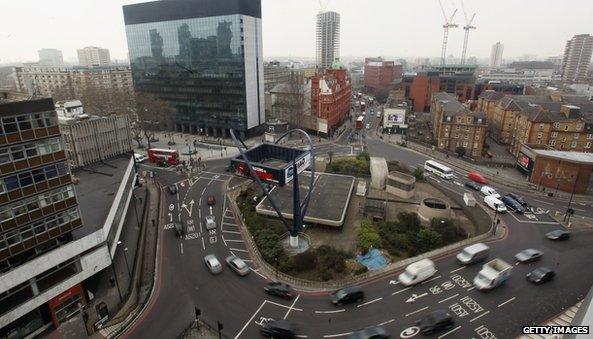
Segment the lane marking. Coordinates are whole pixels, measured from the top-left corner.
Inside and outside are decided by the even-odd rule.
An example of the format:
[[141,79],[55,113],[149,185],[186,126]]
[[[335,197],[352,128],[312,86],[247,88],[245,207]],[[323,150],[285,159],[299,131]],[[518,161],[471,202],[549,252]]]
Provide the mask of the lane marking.
[[202,245],[204,251],[205,249],[205,244],[203,236],[201,239],[202,241]]
[[378,326],[382,326],[390,323],[395,321],[395,319],[391,319],[391,320],[386,321],[378,324]]
[[300,297],[300,293],[295,299],[293,303],[292,303],[290,307],[287,311],[283,319],[285,320],[291,311],[294,307],[294,306]]
[[226,233],[235,234],[242,234],[239,232],[233,231],[229,231],[223,230],[222,232]]
[[228,248],[231,250],[235,251],[248,253],[248,251],[246,250],[234,248]]
[[264,300],[257,310],[245,324],[240,331],[235,337],[234,339],[238,339],[243,332],[252,321],[254,318],[260,311],[267,301],[265,300]]
[[467,291],[471,291],[471,290],[475,289],[475,286],[473,286],[469,288],[468,287]]
[[536,199],[532,199],[535,201],[546,204],[551,205],[555,205],[552,203]]
[[442,303],[458,296],[460,295],[458,294],[454,294],[456,295],[453,295],[440,301],[438,301],[438,303]]
[[498,305],[497,307],[500,307],[516,299],[516,297],[514,297]]
[[408,317],[409,316],[425,310],[429,308],[428,306],[425,307],[420,309],[412,312],[410,313],[405,314],[405,317]]
[[259,273],[257,269],[254,269],[250,267],[250,270],[254,272],[264,279],[268,279],[260,273]]
[[457,272],[466,268],[468,266],[463,266],[461,267],[456,269],[449,272],[449,273],[453,273]]
[[460,329],[461,327],[461,325],[445,333],[440,336],[437,337],[437,339],[439,339],[443,338],[448,335]]
[[343,333],[330,335],[325,335],[322,337],[327,338],[331,338],[345,336],[352,334],[354,332],[347,332]]
[[408,290],[412,288],[413,287],[408,287],[406,288],[405,288],[399,291],[391,293],[393,294],[391,295],[395,295],[403,292]]
[[183,253],[183,242],[180,243],[180,249],[182,255]]
[[425,281],[420,284],[424,284],[435,280],[441,278],[440,274],[439,276],[433,278]]
[[227,246],[228,248],[228,246],[224,237],[224,235],[221,235],[221,237],[226,248]]
[[[281,307],[285,308],[290,309],[291,307],[286,305],[275,302],[268,300],[266,300],[267,303],[275,305]],[[293,307],[292,306],[292,310],[296,311],[300,311],[302,312],[303,310],[299,308],[295,308]]]
[[474,318],[470,320],[470,323],[489,313],[491,312],[489,311],[487,311]]
[[362,304],[357,305],[357,308],[359,308],[363,306],[368,305],[381,300],[384,298],[382,297],[378,297],[380,298],[377,298],[373,300],[366,302]]
[[242,240],[238,240],[228,239],[225,241],[230,242],[245,242]]
[[341,310],[325,311],[315,311],[316,314],[331,314],[336,313],[345,312],[345,309],[339,309]]

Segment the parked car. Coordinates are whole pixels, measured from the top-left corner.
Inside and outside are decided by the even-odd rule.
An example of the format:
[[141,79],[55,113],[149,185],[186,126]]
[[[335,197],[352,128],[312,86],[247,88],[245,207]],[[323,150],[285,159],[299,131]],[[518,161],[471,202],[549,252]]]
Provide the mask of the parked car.
[[493,196],[498,199],[501,197],[499,193],[497,193],[495,189],[489,186],[485,185],[481,187],[480,192],[485,196]]
[[208,230],[215,229],[217,226],[215,221],[215,217],[213,215],[209,215],[205,217],[205,221],[206,227]]
[[553,240],[565,240],[569,238],[570,238],[570,232],[563,230],[556,230],[549,232],[545,235],[548,239]]
[[371,124],[369,123],[366,124],[366,129],[370,129],[371,128]]
[[147,160],[147,156],[145,155],[135,153],[134,155],[135,159],[135,160],[137,163],[141,163]]
[[278,282],[272,282],[264,286],[264,291],[268,294],[281,297],[287,299],[291,299],[293,295],[293,291],[290,285],[284,283]]
[[484,203],[491,208],[499,213],[504,213],[508,210],[503,202],[492,195],[489,195],[484,198]]
[[525,208],[527,208],[528,204],[527,203],[524,199],[524,198],[514,193],[508,193],[507,195],[515,200]]
[[486,259],[489,254],[489,247],[482,243],[478,243],[466,247],[459,253],[458,253],[456,257],[459,263],[463,265],[468,265],[476,263]]
[[211,195],[207,197],[207,205],[211,206],[215,205],[215,201],[216,203],[214,196]]
[[209,254],[204,257],[204,261],[206,266],[212,274],[216,275],[222,272],[222,266],[221,264],[214,254]]
[[172,185],[168,186],[169,193],[173,195],[177,193],[178,191],[178,189],[176,185]]
[[340,305],[362,301],[364,298],[364,292],[357,286],[349,286],[351,287],[346,287],[339,290],[335,292],[330,295],[330,299],[333,304],[340,306]]
[[228,266],[239,275],[241,276],[245,276],[249,274],[250,270],[249,266],[240,258],[234,255],[229,255],[225,260]]
[[507,208],[519,214],[523,214],[525,212],[525,208],[517,201],[510,196],[506,195],[500,199],[505,204]]
[[482,186],[472,181],[469,181],[465,183],[465,186],[474,190],[479,191],[481,190]]
[[416,323],[420,329],[423,334],[429,334],[440,331],[446,329],[452,328],[454,325],[454,321],[451,315],[445,310],[438,309],[431,312],[420,320],[416,321]]
[[531,282],[535,284],[540,284],[551,280],[555,276],[555,272],[549,268],[545,267],[538,267],[526,275],[526,279],[530,282]]
[[429,259],[423,259],[407,266],[403,273],[398,276],[398,280],[405,286],[413,285],[421,282],[433,276],[437,271],[435,266],[433,262]]
[[265,336],[270,338],[291,339],[296,337],[295,332],[294,326],[290,322],[286,320],[272,320],[264,323],[260,331]]
[[516,254],[515,257],[519,262],[524,263],[534,262],[535,261],[540,260],[544,253],[536,249],[526,249]]
[[351,333],[348,338],[353,339],[386,339],[390,338],[389,333],[383,327],[379,326],[371,326],[361,330]]

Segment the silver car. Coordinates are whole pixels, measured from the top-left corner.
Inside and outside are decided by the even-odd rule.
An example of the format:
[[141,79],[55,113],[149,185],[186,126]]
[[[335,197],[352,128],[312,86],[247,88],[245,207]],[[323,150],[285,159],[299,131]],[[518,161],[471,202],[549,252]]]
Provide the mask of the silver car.
[[249,266],[241,259],[234,255],[229,255],[225,260],[228,266],[234,271],[241,276],[245,276],[245,275],[249,274],[250,270]]
[[208,230],[215,229],[217,226],[215,221],[215,217],[213,215],[209,215],[205,217],[205,221],[206,227]]
[[536,249],[526,249],[516,254],[515,257],[519,262],[526,263],[536,261],[540,259],[543,254],[544,253]]
[[204,260],[205,264],[212,274],[218,274],[222,272],[222,266],[221,264],[214,254],[209,254],[204,257]]

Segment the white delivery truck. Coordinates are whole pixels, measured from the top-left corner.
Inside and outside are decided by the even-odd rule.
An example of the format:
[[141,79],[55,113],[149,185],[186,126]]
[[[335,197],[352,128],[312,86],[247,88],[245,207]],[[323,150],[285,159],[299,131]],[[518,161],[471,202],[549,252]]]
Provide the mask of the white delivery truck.
[[482,269],[475,277],[473,282],[475,287],[480,290],[489,290],[499,286],[505,282],[510,275],[512,270],[512,266],[504,261],[500,259],[496,258],[483,265]]
[[433,276],[437,271],[434,263],[429,259],[423,259],[407,266],[403,273],[398,276],[398,280],[405,286],[413,285],[421,282]]
[[459,263],[463,265],[469,265],[486,259],[489,253],[489,247],[482,243],[477,243],[470,246],[465,247],[460,253],[458,253],[456,257]]
[[504,213],[508,210],[507,209],[504,203],[498,199],[491,195],[484,197],[484,203],[491,208],[496,211],[500,213]]

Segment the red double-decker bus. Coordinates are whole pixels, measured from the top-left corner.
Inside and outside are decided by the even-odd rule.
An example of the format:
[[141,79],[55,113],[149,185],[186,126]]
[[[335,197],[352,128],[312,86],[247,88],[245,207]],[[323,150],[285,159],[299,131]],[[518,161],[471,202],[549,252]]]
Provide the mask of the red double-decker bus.
[[179,154],[177,150],[165,149],[152,148],[148,150],[148,160],[153,163],[161,165],[173,166],[179,164]]

